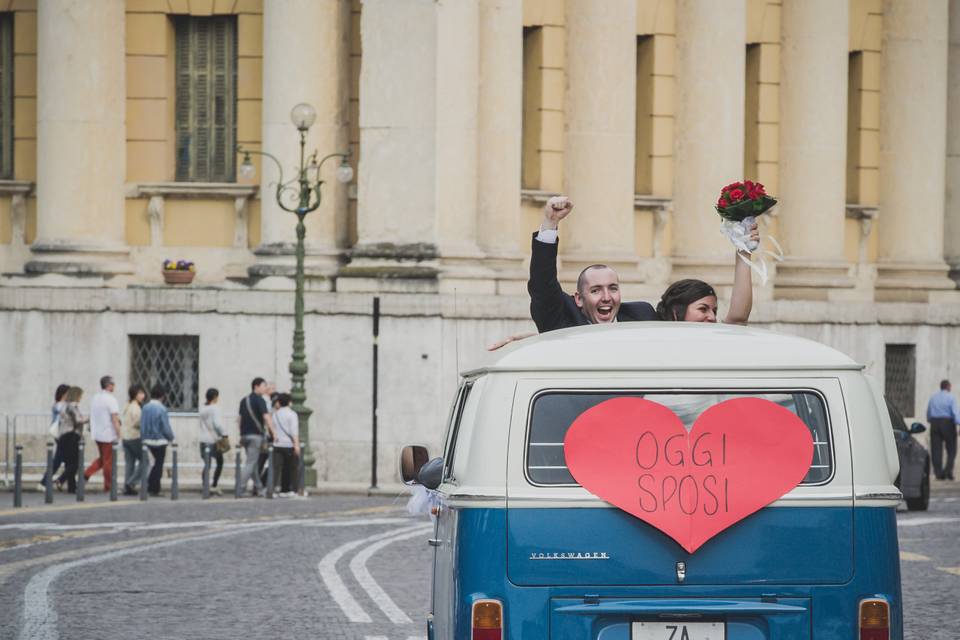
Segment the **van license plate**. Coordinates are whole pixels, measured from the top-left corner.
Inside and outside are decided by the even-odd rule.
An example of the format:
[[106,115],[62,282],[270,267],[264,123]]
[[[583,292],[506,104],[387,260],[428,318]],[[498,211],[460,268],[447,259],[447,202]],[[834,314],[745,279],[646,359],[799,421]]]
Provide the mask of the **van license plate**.
[[725,625],[721,622],[679,622],[675,623],[633,622],[632,627],[632,640],[725,640]]

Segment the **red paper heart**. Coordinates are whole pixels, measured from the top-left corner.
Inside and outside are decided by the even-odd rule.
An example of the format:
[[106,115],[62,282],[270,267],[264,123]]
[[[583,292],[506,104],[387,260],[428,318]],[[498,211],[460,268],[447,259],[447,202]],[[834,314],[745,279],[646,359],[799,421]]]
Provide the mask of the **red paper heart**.
[[578,416],[565,435],[564,448],[567,466],[579,484],[595,495],[661,530],[691,553],[715,535],[787,493],[804,479],[812,460],[813,444],[809,429],[793,412],[771,401],[757,398],[736,398],[716,404],[702,413],[688,434],[681,420],[666,406],[641,398],[616,398],[602,402]]

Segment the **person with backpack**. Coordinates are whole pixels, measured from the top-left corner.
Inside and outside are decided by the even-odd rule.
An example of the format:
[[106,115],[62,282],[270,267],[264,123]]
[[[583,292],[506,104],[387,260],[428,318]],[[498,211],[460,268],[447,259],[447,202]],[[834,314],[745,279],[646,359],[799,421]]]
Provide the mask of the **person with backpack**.
[[245,459],[240,482],[241,492],[245,492],[248,481],[252,478],[254,482],[253,496],[262,495],[264,487],[257,469],[257,465],[261,451],[267,436],[273,438],[274,430],[269,410],[262,396],[266,390],[267,384],[263,377],[255,377],[251,383],[251,393],[241,400],[238,412],[239,416],[240,444],[245,451]]

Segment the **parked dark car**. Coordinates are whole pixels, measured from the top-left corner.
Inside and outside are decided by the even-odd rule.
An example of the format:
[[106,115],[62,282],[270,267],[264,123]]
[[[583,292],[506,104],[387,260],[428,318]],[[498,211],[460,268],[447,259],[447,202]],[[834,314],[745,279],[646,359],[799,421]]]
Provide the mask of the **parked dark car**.
[[916,421],[908,428],[903,417],[896,408],[887,401],[887,406],[893,427],[900,465],[900,473],[895,483],[902,493],[909,510],[927,510],[930,496],[930,455],[927,449],[912,436],[926,431],[926,426]]

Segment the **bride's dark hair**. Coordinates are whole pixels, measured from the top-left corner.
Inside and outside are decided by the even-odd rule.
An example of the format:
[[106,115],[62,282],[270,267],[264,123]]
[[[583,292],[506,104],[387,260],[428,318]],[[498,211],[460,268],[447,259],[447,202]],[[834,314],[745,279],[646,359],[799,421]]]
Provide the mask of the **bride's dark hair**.
[[660,320],[669,321],[682,321],[686,314],[687,307],[697,300],[711,295],[716,297],[716,293],[712,286],[700,280],[692,279],[683,279],[670,285],[663,294],[657,306],[656,311]]

